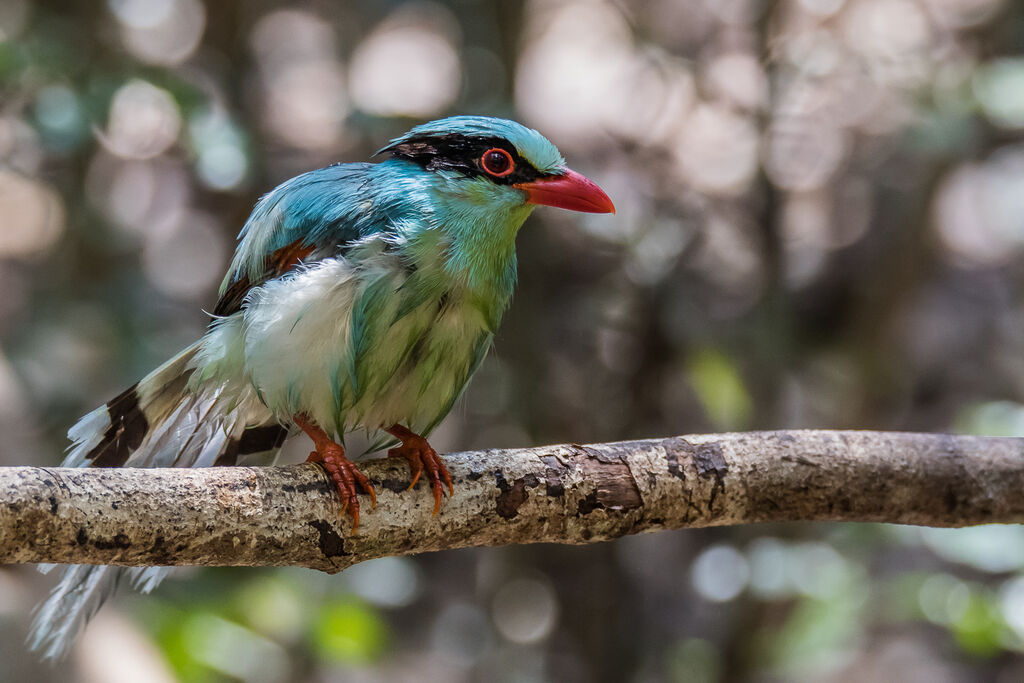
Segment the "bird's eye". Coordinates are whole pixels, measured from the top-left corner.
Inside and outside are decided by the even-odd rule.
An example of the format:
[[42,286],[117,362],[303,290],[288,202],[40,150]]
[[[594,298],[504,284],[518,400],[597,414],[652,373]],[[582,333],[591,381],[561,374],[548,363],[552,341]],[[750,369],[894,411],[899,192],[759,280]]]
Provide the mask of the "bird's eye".
[[514,162],[510,153],[504,149],[498,148],[493,148],[486,151],[482,156],[480,162],[484,170],[489,174],[496,177],[503,177],[509,175],[514,169]]

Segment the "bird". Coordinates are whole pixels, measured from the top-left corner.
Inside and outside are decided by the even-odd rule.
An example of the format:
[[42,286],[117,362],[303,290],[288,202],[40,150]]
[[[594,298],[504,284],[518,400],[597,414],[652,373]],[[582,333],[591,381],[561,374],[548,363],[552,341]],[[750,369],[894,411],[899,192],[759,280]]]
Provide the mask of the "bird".
[[[297,175],[261,197],[243,226],[208,327],[200,339],[104,405],[83,416],[67,433],[71,442],[63,467],[195,467],[237,465],[242,459],[274,457],[287,438],[304,432],[314,444],[308,460],[321,463],[357,533],[362,494],[377,502],[373,485],[345,454],[345,435],[364,430],[391,457],[404,458],[410,465],[410,489],[425,474],[437,515],[444,493],[453,494],[452,476],[426,438],[449,412],[490,349],[517,282],[516,235],[533,209],[543,205],[581,212],[614,213],[613,201],[593,181],[568,168],[558,149],[539,132],[510,120],[483,116],[455,116],[416,126],[375,153],[387,157],[378,163],[340,163]],[[145,593],[156,587],[170,568],[70,565],[46,601],[39,606],[29,637],[29,646],[49,660],[63,657],[96,611],[125,577]]]

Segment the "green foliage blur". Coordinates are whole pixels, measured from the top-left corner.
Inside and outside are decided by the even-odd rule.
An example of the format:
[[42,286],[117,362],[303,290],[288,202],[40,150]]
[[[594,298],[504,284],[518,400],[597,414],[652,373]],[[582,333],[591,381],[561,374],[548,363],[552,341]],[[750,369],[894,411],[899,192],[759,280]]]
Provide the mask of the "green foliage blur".
[[[945,431],[1024,436],[1024,4],[1010,0],[401,1],[1,0],[0,22],[0,465],[58,463],[67,427],[202,333],[238,229],[259,195],[296,173],[335,162],[362,160],[413,124],[457,112],[514,117],[551,137],[574,167],[602,184],[619,208],[614,218],[539,209],[519,237],[520,286],[495,348],[460,404],[432,439],[440,450],[614,440],[722,430],[816,427]],[[182,570],[151,596],[125,594],[103,609],[69,661],[50,668],[35,662],[23,645],[31,608],[52,582],[26,567],[0,567],[0,681],[248,681],[274,683],[309,681],[1024,681],[1024,528],[941,530],[861,525],[792,524],[654,534],[591,547],[512,547],[376,560],[331,577],[298,570]]]

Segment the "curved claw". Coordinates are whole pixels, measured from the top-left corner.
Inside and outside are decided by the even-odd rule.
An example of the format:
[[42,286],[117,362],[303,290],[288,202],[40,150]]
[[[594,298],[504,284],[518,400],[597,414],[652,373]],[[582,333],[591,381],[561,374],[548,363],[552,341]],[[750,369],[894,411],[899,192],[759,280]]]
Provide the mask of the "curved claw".
[[354,464],[345,457],[344,447],[333,441],[325,431],[313,423],[307,415],[300,413],[293,416],[294,421],[313,441],[315,448],[306,461],[319,463],[324,469],[337,490],[342,504],[341,514],[349,513],[353,520],[353,533],[358,529],[359,521],[358,488],[371,496],[371,507],[376,507],[376,493],[369,479],[358,470]]
[[307,460],[319,463],[324,469],[337,490],[341,503],[341,514],[348,513],[353,519],[353,532],[357,531],[359,524],[359,508],[358,493],[360,489],[371,497],[371,506],[376,507],[376,496],[374,488],[368,478],[360,472],[352,462],[345,458],[343,449],[335,444],[330,444],[320,450],[313,451]]
[[429,447],[425,457],[427,470],[435,503],[433,511],[433,515],[437,515],[440,509],[441,502],[444,495],[444,486],[442,483],[442,478],[449,488],[449,496],[453,494],[453,489],[450,476],[444,464],[440,459],[437,453],[433,449]]
[[387,431],[402,441],[401,445],[388,451],[388,457],[404,457],[409,463],[412,475],[409,490],[415,485],[425,470],[430,484],[434,500],[433,515],[438,515],[444,494],[445,485],[447,485],[449,497],[455,493],[451,476],[440,457],[424,438],[399,425],[395,425]]
[[377,501],[375,490],[370,480],[350,463],[353,475],[363,492],[369,495],[371,500],[371,509],[375,509]]
[[423,473],[423,463],[418,451],[405,451],[401,447],[388,450],[388,457],[403,457],[408,461],[412,472],[412,478],[406,490],[407,491],[413,488]]

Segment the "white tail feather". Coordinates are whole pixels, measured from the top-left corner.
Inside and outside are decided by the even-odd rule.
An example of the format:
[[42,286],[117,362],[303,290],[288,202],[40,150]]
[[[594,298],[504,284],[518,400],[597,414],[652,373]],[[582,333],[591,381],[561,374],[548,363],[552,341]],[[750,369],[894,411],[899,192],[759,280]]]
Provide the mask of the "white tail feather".
[[[261,424],[271,419],[269,413],[254,401],[225,396],[225,386],[207,383],[191,388],[187,380],[199,345],[193,345],[146,377],[136,388],[138,405],[146,418],[147,428],[140,442],[123,463],[131,467],[210,467],[225,450],[230,439],[239,437],[248,425]],[[69,565],[57,586],[37,610],[28,641],[31,648],[47,659],[59,659],[66,655],[77,636],[106,599],[111,596],[123,578],[127,577],[135,588],[147,593],[157,587],[170,571],[171,567],[127,568],[101,566]],[[90,466],[90,453],[103,439],[111,424],[109,408],[105,405],[85,415],[67,433],[73,442],[63,463],[67,467]],[[44,574],[57,565],[39,565]]]
[[80,467],[87,466],[86,455],[100,442],[110,422],[109,415],[106,406],[101,406],[82,417],[68,432],[68,437],[72,442],[68,454],[62,463],[62,467]]
[[28,641],[30,648],[41,653],[44,659],[56,660],[64,657],[76,637],[103,603],[116,589],[122,570],[114,567],[79,565],[70,565],[66,569],[60,582],[37,610]]

